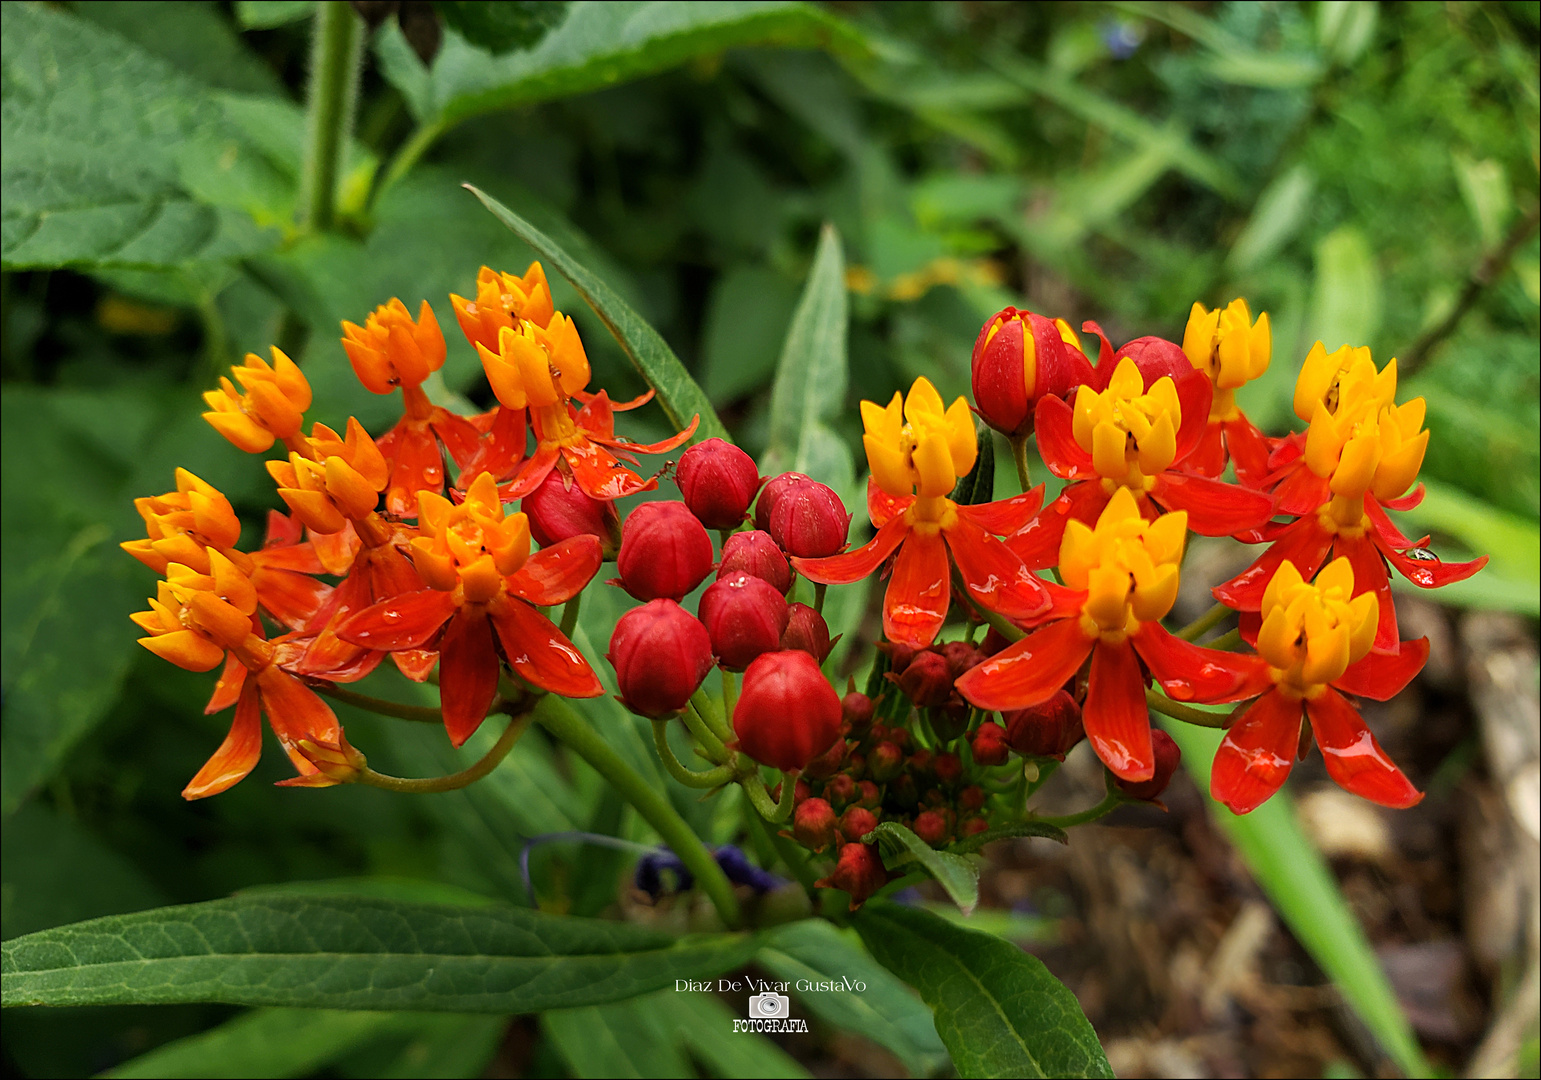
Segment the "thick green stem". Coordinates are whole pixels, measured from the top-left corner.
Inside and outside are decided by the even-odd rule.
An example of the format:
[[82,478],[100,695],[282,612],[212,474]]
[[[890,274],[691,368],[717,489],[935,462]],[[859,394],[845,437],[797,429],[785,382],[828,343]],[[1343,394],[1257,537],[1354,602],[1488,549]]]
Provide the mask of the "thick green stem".
[[674,779],[690,787],[711,789],[720,787],[733,779],[734,771],[731,765],[722,765],[705,772],[697,772],[688,768],[677,759],[667,740],[668,719],[656,719],[652,722],[657,753],[666,770]]
[[767,821],[774,824],[785,823],[792,815],[796,782],[794,777],[788,774],[782,777],[780,801],[773,803],[757,770],[743,777],[740,782],[754,809]]
[[1031,485],[1027,454],[1027,434],[1010,437],[1009,441],[1011,445],[1021,491],[1025,493],[1030,489]]
[[572,597],[564,606],[560,624],[561,633],[570,640],[577,625],[583,593],[579,592]]
[[1058,817],[1040,818],[1042,822],[1064,829],[1097,820],[1128,800],[1119,793],[1109,792],[1101,802],[1095,806],[1079,813]]
[[738,688],[736,675],[724,668],[721,673],[723,692],[724,715],[730,723],[736,707],[738,695]]
[[730,720],[724,719],[724,714],[718,712],[717,703],[704,690],[698,688],[692,696],[691,702],[702,719],[721,742],[725,744],[734,742],[736,735],[730,725]]
[[[419,722],[438,724],[443,724],[441,709],[434,707],[408,705],[391,702],[350,691],[329,683],[318,682],[308,685],[319,694],[333,699],[380,715]],[[488,713],[499,711],[502,702],[496,701]]]
[[309,90],[307,143],[304,167],[303,225],[311,231],[327,231],[334,226],[337,191],[357,97],[360,49],[362,44],[361,21],[350,5],[339,0],[321,0],[316,7]]
[[1207,647],[1222,651],[1230,651],[1236,649],[1242,642],[1239,626],[1231,630],[1209,643]]
[[660,791],[651,785],[618,755],[593,727],[564,700],[554,695],[546,695],[535,709],[534,718],[552,735],[581,757],[607,780],[659,835],[663,841],[682,861],[711,900],[724,923],[732,929],[742,925],[739,905],[730,882],[709,851]]
[[1211,728],[1224,729],[1230,725],[1231,713],[1215,713],[1199,709],[1172,701],[1151,687],[1146,689],[1146,698],[1149,708],[1170,717],[1195,725]]
[[1175,632],[1175,636],[1185,641],[1193,642],[1220,623],[1231,613],[1231,609],[1222,603],[1217,603],[1197,619],[1180,630]]
[[724,763],[728,756],[725,746],[711,729],[693,702],[688,704],[680,713],[681,719],[711,760],[718,763]]
[[457,790],[468,786],[489,774],[508,754],[530,723],[530,713],[511,718],[504,732],[484,757],[462,771],[442,777],[418,779],[414,778],[400,778],[378,773],[366,766],[359,773],[358,782],[366,785],[403,793],[439,793]]
[[824,604],[827,591],[827,584],[822,582],[817,582],[814,588],[814,608],[817,613],[821,615]]

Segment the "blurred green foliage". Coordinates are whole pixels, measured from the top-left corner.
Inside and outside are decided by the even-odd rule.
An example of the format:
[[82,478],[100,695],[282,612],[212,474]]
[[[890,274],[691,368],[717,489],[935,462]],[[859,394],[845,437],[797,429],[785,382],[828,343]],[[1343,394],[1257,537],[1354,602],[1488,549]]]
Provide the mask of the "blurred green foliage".
[[[316,417],[339,424],[351,410],[378,432],[396,405],[360,389],[335,341],[339,325],[395,295],[449,315],[447,293],[470,294],[479,264],[520,271],[532,254],[459,186],[472,181],[596,272],[664,336],[746,448],[779,453],[772,379],[826,220],[844,237],[850,375],[843,402],[806,403],[823,434],[856,446],[858,399],[880,399],[924,373],[949,397],[968,390],[968,354],[981,321],[1007,302],[1105,326],[1112,337],[1180,336],[1189,305],[1244,296],[1274,319],[1275,365],[1241,400],[1259,423],[1283,427],[1295,371],[1311,342],[1370,344],[1378,360],[1415,357],[1401,396],[1426,395],[1433,439],[1424,472],[1443,494],[1420,520],[1449,546],[1492,550],[1507,587],[1462,594],[1470,604],[1514,604],[1535,593],[1539,480],[1536,3],[693,4],[571,4],[558,27],[528,49],[465,40],[475,21],[449,19],[434,65],[425,68],[393,21],[376,30],[367,48],[355,136],[345,159],[340,232],[307,235],[294,225],[304,154],[305,3],[7,4],[3,35],[3,691],[4,935],[162,903],[202,900],[266,883],[349,877],[428,879],[527,904],[518,862],[525,836],[576,829],[641,836],[640,827],[588,768],[533,732],[488,783],[423,802],[359,788],[271,794],[285,768],[270,755],[251,781],[210,802],[184,805],[174,796],[220,738],[225,720],[200,713],[210,685],[137,649],[127,619],[153,580],[113,546],[139,533],[131,498],[169,489],[181,464],[226,490],[254,530],[273,499],[260,463],[229,448],[198,417],[200,392],[243,353],[279,343],[302,361],[316,389]],[[229,1010],[180,1006],[149,1010],[7,1014],[6,1066],[28,1075],[84,1075],[206,1026]],[[603,909],[623,862],[570,844],[547,844],[531,860],[542,906],[582,914]],[[340,710],[383,766],[411,774],[456,766],[441,737]],[[555,273],[556,301],[580,322],[599,384],[621,399],[645,388],[611,336]],[[332,1066],[343,1076],[395,1067],[462,1029],[419,1026],[379,1035],[395,1056]],[[491,402],[473,351],[454,334],[438,395]],[[324,1051],[296,1043],[291,1075],[319,1068],[375,1031],[363,1017]],[[604,717],[639,767],[653,770],[643,731],[610,705]],[[596,656],[614,620],[600,602],[584,608],[585,650]],[[680,811],[709,834],[726,809],[681,798]],[[654,408],[631,416],[633,435],[654,438],[667,422]],[[896,1034],[904,1059],[931,1053],[933,1039]],[[476,1075],[496,1043],[476,1033],[478,1052],[457,1075]],[[408,700],[415,689],[382,673],[379,692]]]

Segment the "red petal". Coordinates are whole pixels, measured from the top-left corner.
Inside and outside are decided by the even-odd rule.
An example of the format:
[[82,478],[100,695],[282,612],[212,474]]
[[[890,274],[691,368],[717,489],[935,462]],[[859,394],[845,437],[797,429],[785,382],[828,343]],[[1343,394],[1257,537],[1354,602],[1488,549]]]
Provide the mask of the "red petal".
[[616,440],[612,438],[597,438],[595,440],[633,454],[657,454],[666,453],[686,443],[695,433],[699,425],[700,417],[695,415],[685,429],[666,439],[651,444],[639,444],[623,440]]
[[1414,806],[1424,797],[1385,754],[1355,708],[1333,689],[1327,688],[1318,698],[1307,702],[1306,709],[1318,744],[1322,750],[1328,773],[1344,789],[1379,804],[1399,809]]
[[493,411],[492,421],[486,440],[482,442],[478,451],[464,464],[456,485],[463,488],[480,473],[489,472],[499,481],[513,475],[524,458],[527,447],[526,410],[498,406]]
[[1274,489],[1277,512],[1298,515],[1311,514],[1331,499],[1330,480],[1316,475],[1301,461],[1285,473]]
[[275,570],[260,564],[250,577],[260,604],[273,618],[294,630],[306,629],[331,596],[332,587],[310,576],[285,570]]
[[956,689],[970,702],[987,711],[1007,711],[1034,706],[1048,700],[1074,677],[1093,647],[1093,641],[1084,634],[1076,617],[1048,624],[969,670],[957,680]]
[[1227,450],[1224,439],[1224,428],[1221,422],[1212,421],[1207,426],[1200,440],[1191,453],[1181,460],[1181,469],[1196,475],[1214,478],[1223,474],[1228,460]]
[[1094,648],[1087,694],[1082,716],[1086,735],[1098,756],[1117,777],[1137,783],[1154,777],[1155,762],[1148,709],[1145,697],[1145,681],[1134,650],[1128,642],[1114,645],[1099,641]]
[[1227,732],[1216,753],[1211,770],[1210,795],[1237,814],[1249,813],[1279,790],[1292,770],[1301,736],[1302,709],[1299,700],[1291,701],[1278,691],[1264,694]]
[[301,542],[303,537],[303,526],[298,520],[277,510],[269,510],[266,518],[263,548],[298,546]]
[[603,390],[593,395],[586,395],[581,399],[583,403],[581,410],[574,415],[575,423],[593,438],[607,440],[615,438],[614,431],[613,404],[610,400],[607,392]]
[[1439,587],[1469,578],[1488,564],[1489,557],[1485,555],[1469,562],[1451,563],[1434,560],[1413,559],[1402,553],[1381,547],[1381,551],[1400,573],[1415,585],[1426,589]]
[[[651,389],[636,397],[625,402],[610,401],[610,407],[613,412],[631,411],[651,401],[655,395],[655,391]],[[572,396],[584,404],[589,403],[599,396],[598,394],[589,394],[583,391],[578,391]],[[608,391],[600,391],[600,394],[604,394],[608,400]]]
[[1363,500],[1364,509],[1372,524],[1382,545],[1400,551],[1420,546],[1428,540],[1427,535],[1417,542],[1406,537],[1391,520],[1384,510],[1372,495],[1366,494]]
[[1394,653],[1398,651],[1399,633],[1386,565],[1378,549],[1368,536],[1349,538],[1340,534],[1334,543],[1333,552],[1334,557],[1347,557],[1354,571],[1354,596],[1373,591],[1378,597],[1378,619],[1376,635],[1372,647],[1375,652]]
[[1144,622],[1132,638],[1135,649],[1153,676],[1172,700],[1210,704],[1238,701],[1255,696],[1272,687],[1267,663],[1257,656],[1230,653],[1193,644],[1171,634],[1156,622]]
[[522,467],[511,482],[500,487],[499,492],[501,499],[506,502],[523,498],[539,486],[561,457],[559,448],[554,444],[540,444],[535,453]]
[[385,651],[420,647],[428,643],[439,629],[457,611],[453,593],[432,589],[426,589],[374,604],[348,617],[337,629],[338,637],[361,647]]
[[404,422],[395,441],[396,454],[386,494],[386,504],[389,512],[396,517],[415,519],[418,513],[417,492],[425,490],[442,494],[445,484],[445,466],[440,446],[424,421]]
[[348,573],[362,544],[352,523],[348,522],[343,529],[336,533],[326,534],[310,533],[310,543],[315,555],[327,573],[340,576]]
[[1005,544],[1031,570],[1040,570],[1057,565],[1066,521],[1073,519],[1092,525],[1111,497],[1103,490],[1100,480],[1090,480],[1070,484],[1023,529],[1005,539]]
[[435,406],[429,422],[432,429],[458,467],[462,467],[476,456],[481,446],[481,433],[470,420],[441,407]]
[[182,791],[182,796],[189,801],[214,795],[225,791],[250,773],[259,759],[261,746],[260,710],[256,683],[252,680],[241,693],[231,727],[221,745]]
[[509,599],[492,606],[491,617],[505,656],[514,673],[533,686],[570,698],[596,697],[602,693],[602,687],[589,664],[578,649],[548,620],[533,608],[521,601]]
[[980,504],[956,506],[959,516],[997,536],[1011,535],[1025,527],[1042,506],[1045,492],[1044,485],[1040,485],[1025,493],[1006,499]]
[[392,660],[404,676],[416,682],[424,682],[440,660],[438,650],[424,649],[397,650],[389,654]]
[[902,513],[914,502],[914,495],[895,497],[883,491],[869,475],[867,487],[867,501],[870,519],[875,527],[880,529]]
[[1091,385],[1100,392],[1106,389],[1111,379],[1114,367],[1114,350],[1107,335],[1096,321],[1088,320],[1083,322],[1081,329],[1083,333],[1094,333],[1100,340],[1099,355],[1094,371],[1097,378]]
[[1026,619],[1041,615],[1050,608],[1051,601],[1043,584],[1004,543],[960,514],[958,522],[942,534],[969,596],[983,607],[1012,619]]
[[911,531],[899,551],[884,600],[883,623],[885,635],[889,641],[924,649],[931,644],[944,623],[951,598],[950,571],[946,548],[940,535],[926,535]]
[[1247,570],[1212,590],[1213,595],[1224,604],[1239,611],[1259,611],[1266,587],[1282,561],[1290,561],[1306,580],[1310,580],[1323,563],[1332,547],[1334,536],[1323,529],[1315,515],[1302,519],[1287,528],[1277,539]]
[[1034,427],[1039,452],[1049,470],[1060,478],[1073,480],[1096,477],[1092,456],[1076,442],[1073,432],[1073,409],[1063,399],[1055,397],[1042,397],[1035,406]]
[[227,655],[224,667],[204,711],[206,715],[211,715],[229,707],[237,702],[244,686],[248,670],[233,653]]
[[1385,508],[1397,511],[1405,511],[1415,509],[1424,499],[1426,493],[1425,484],[1419,483],[1411,492],[1399,498],[1384,500]]
[[520,569],[506,579],[510,593],[539,606],[548,606],[566,602],[586,586],[598,570],[603,560],[601,544],[597,536],[579,535],[534,552]]
[[1429,655],[1429,641],[1427,637],[1400,643],[1399,652],[1392,654],[1371,652],[1348,668],[1344,675],[1332,683],[1338,690],[1379,701],[1389,700],[1402,690],[1423,667]]
[[1304,455],[1305,432],[1296,432],[1274,442],[1269,458],[1268,465],[1269,469],[1275,472],[1300,459]]
[[1176,462],[1181,463],[1199,445],[1209,425],[1209,417],[1213,400],[1213,386],[1207,374],[1195,368],[1174,379],[1175,386],[1181,409],[1181,424],[1176,434]]
[[1233,463],[1238,481],[1248,488],[1262,488],[1266,483],[1270,472],[1268,463],[1270,448],[1266,436],[1243,415],[1239,415],[1237,419],[1224,422],[1224,429],[1227,451]]
[[496,694],[500,667],[493,643],[492,628],[486,611],[479,608],[459,608],[449,621],[440,644],[441,654],[440,690],[442,711],[447,732],[453,745],[459,747],[474,733],[484,720]]
[[424,584],[411,562],[394,546],[388,545],[369,549],[362,558],[364,575],[368,588],[368,601],[375,602],[423,589]]
[[255,675],[262,707],[269,724],[297,771],[303,775],[317,772],[315,768],[297,749],[301,738],[335,745],[340,735],[340,728],[333,712],[320,697],[293,675],[275,666],[270,666]]
[[644,479],[618,463],[612,454],[598,444],[586,441],[573,445],[562,446],[561,453],[571,467],[575,481],[582,490],[593,498],[608,501],[631,496],[658,487],[655,479]]
[[1167,510],[1182,510],[1188,512],[1188,529],[1205,536],[1225,536],[1262,526],[1270,520],[1274,512],[1274,499],[1262,492],[1215,480],[1168,470],[1156,476],[1150,495],[1152,500]]
[[895,517],[882,526],[871,540],[859,548],[836,555],[820,558],[791,557],[794,570],[813,581],[824,584],[847,584],[871,575],[900,545],[910,533],[910,525],[901,517]]

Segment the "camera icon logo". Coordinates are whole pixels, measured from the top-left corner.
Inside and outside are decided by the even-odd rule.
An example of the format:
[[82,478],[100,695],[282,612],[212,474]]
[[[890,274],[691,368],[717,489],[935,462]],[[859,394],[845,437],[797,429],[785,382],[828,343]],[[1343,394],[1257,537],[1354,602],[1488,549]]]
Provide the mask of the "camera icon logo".
[[790,1004],[789,999],[786,995],[772,992],[753,994],[748,1000],[748,1013],[750,1019],[784,1019],[788,1017]]

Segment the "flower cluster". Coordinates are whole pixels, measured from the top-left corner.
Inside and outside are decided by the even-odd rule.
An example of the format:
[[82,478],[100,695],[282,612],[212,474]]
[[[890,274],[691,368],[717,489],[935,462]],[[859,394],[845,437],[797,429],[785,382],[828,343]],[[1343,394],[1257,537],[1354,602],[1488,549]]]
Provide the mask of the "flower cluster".
[[[1388,806],[1412,806],[1421,796],[1370,735],[1354,699],[1388,699],[1421,670],[1428,643],[1399,641],[1387,564],[1425,589],[1467,577],[1485,563],[1446,564],[1397,529],[1387,512],[1415,507],[1426,441],[1422,399],[1396,404],[1396,361],[1378,369],[1365,348],[1311,349],[1293,395],[1303,432],[1270,438],[1246,419],[1236,393],[1271,364],[1270,324],[1239,299],[1217,311],[1195,304],[1180,343],[1144,336],[1115,349],[1104,333],[1093,365],[1068,322],[1009,307],[985,323],[973,348],[973,398],[947,401],[925,377],[886,403],[861,402],[871,539],[851,547],[851,517],[837,491],[799,472],[763,478],[750,455],[720,438],[690,445],[673,470],[681,498],[641,501],[623,516],[617,500],[657,490],[660,475],[639,472],[638,455],[670,453],[692,440],[697,422],[653,445],[618,438],[614,414],[646,404],[590,390],[591,367],[575,322],[556,309],[540,264],[517,276],[482,268],[474,299],[450,298],[498,405],[464,417],[431,400],[424,383],[446,360],[446,344],[430,303],[413,313],[397,299],[343,328],[342,349],[369,392],[402,395],[402,420],[375,438],[357,420],[304,427],[312,392],[303,371],[280,351],[248,358],[206,396],[210,425],[247,453],[285,452],[266,463],[287,512],[270,511],[262,548],[240,551],[241,522],[222,493],[184,469],[173,492],[137,501],[147,536],[122,546],[164,579],[139,622],[148,649],[191,671],[224,666],[207,711],[236,706],[229,737],[183,792],[190,799],[225,791],[256,765],[264,714],[305,786],[377,780],[324,701],[389,659],[411,680],[436,679],[447,736],[461,746],[491,713],[526,714],[543,695],[600,696],[601,679],[572,638],[580,595],[613,560],[616,586],[638,602],[615,621],[607,656],[620,702],[652,723],[660,761],[678,782],[713,791],[738,783],[760,815],[828,864],[817,884],[843,890],[859,905],[896,873],[874,841],[894,829],[942,850],[1030,821],[1029,796],[1083,738],[1108,771],[1108,799],[1081,821],[1128,800],[1157,800],[1179,762],[1175,741],[1151,724],[1151,710],[1228,728],[1211,770],[1211,793],[1240,814],[1268,799],[1314,742],[1342,787]],[[827,587],[884,578],[878,649],[865,690],[840,696],[826,667],[840,661],[822,608]],[[1248,569],[1212,590],[1221,607],[1182,632],[1163,626],[1177,599],[1189,532],[1266,546]],[[1023,490],[993,500],[993,449],[976,416],[1014,444]],[[1064,487],[1052,501],[1026,483],[1027,439]],[[1232,612],[1246,653],[1194,642]],[[706,770],[680,762],[678,722]],[[1235,703],[1229,718],[1192,707]]]

